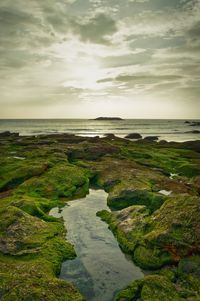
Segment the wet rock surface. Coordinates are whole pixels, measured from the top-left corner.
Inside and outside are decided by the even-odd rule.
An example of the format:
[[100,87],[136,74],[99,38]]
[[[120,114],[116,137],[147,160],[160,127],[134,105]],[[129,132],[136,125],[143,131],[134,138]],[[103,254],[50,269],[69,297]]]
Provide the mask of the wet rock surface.
[[[199,269],[200,233],[199,229],[200,211],[199,183],[200,173],[200,140],[181,143],[140,139],[135,142],[113,136],[88,138],[80,137],[69,134],[58,134],[33,137],[25,136],[20,138],[17,133],[14,134],[7,132],[0,134],[0,192],[0,250],[1,272],[0,290],[2,300],[48,300],[85,300],[71,284],[57,278],[63,260],[74,258],[75,252],[72,245],[65,240],[65,232],[62,220],[48,215],[50,209],[57,206],[62,207],[69,200],[84,196],[88,193],[90,185],[105,189],[109,193],[107,202],[112,211],[103,210],[97,214],[109,224],[123,251],[131,255],[136,264],[145,269],[155,271],[150,275],[146,276],[141,280],[137,280],[119,294],[116,300],[191,300],[199,300]],[[170,191],[168,195],[159,192]]]

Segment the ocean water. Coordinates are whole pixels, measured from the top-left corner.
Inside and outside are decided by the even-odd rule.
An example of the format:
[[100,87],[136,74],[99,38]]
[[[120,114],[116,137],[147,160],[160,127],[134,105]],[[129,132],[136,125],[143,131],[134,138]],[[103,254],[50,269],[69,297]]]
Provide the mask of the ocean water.
[[8,120],[0,120],[0,132],[7,131],[18,132],[22,135],[35,135],[57,133],[71,133],[83,136],[104,136],[105,134],[112,133],[119,137],[123,137],[130,133],[140,133],[144,137],[150,135],[158,135],[160,140],[164,139],[168,141],[179,141],[200,140],[200,133],[192,133],[192,131],[196,130],[200,131],[200,126],[191,126],[183,120],[164,120],[138,119],[112,120],[101,121],[97,120],[81,119],[20,119],[10,119]]

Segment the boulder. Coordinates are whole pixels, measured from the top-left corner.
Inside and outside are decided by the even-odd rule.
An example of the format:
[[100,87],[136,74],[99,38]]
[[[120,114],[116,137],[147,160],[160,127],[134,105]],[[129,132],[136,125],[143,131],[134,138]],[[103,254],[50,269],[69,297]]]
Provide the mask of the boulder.
[[0,138],[3,137],[1,138],[8,137],[13,136],[11,137],[15,136],[13,137],[18,137],[19,135],[19,133],[12,133],[9,131],[5,131],[0,133]]
[[141,134],[137,133],[131,133],[127,135],[126,134],[125,138],[130,139],[141,139],[142,138]]
[[147,136],[143,138],[145,139],[143,140],[150,141],[157,141],[159,137],[160,136]]
[[115,139],[117,137],[115,135],[111,133],[107,133],[106,135],[105,133],[105,137],[109,138],[110,139]]

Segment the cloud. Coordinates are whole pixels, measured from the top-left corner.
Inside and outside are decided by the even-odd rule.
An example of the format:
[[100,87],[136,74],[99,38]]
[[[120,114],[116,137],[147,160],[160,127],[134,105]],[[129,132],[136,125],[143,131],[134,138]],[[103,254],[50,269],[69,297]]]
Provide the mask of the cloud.
[[131,111],[131,102],[137,94],[138,99],[149,99],[149,105],[153,105],[152,100],[178,99],[184,103],[189,102],[191,98],[193,106],[197,105],[199,100],[198,93],[199,78],[200,24],[199,20],[200,0],[137,0],[133,1],[127,0],[56,0],[28,0],[0,0],[0,61],[1,75],[0,79],[1,91],[1,103],[4,103],[4,110],[10,112],[8,107],[12,104],[16,104],[15,112],[18,104],[22,111],[22,106],[31,108],[39,112],[43,104],[50,105],[56,110],[56,104],[70,103],[70,108],[77,106],[82,103],[89,101],[97,103],[103,99],[109,100],[112,105],[118,99],[128,100],[127,112]]
[[81,40],[99,44],[109,44],[110,42],[109,36],[113,35],[117,30],[117,26],[116,21],[107,15],[103,13],[99,13],[86,20],[71,20],[72,31],[80,36]]
[[158,84],[164,82],[168,82],[166,83],[177,81],[175,82],[182,80],[184,77],[180,75],[164,75],[144,74],[121,74],[114,78],[105,78],[98,81],[98,83],[110,82],[111,81],[116,82],[120,82],[134,85],[139,84],[145,85],[154,84]]
[[186,33],[190,38],[199,39],[200,35],[200,21],[197,21],[191,28],[190,27]]

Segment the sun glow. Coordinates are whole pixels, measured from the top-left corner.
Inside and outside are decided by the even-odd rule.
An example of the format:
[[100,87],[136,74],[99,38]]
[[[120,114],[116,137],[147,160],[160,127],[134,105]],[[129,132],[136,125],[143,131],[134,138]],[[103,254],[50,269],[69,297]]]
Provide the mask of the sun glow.
[[[70,70],[70,74],[66,76],[68,78],[67,79],[63,84],[64,87],[71,87],[79,89],[100,90],[103,88],[108,86],[108,83],[98,83],[98,79],[99,80],[107,75],[106,70],[102,68],[97,58],[89,56],[85,54],[78,54],[78,52],[76,57],[75,57],[73,62],[71,62]],[[69,64],[67,69],[69,70]]]

